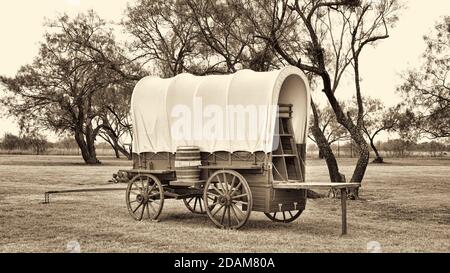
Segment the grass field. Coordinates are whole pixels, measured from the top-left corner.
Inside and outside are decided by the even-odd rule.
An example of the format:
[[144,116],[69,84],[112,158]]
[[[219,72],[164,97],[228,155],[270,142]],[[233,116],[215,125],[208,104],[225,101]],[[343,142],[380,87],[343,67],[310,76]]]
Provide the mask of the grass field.
[[[217,230],[206,216],[192,215],[181,201],[167,201],[160,222],[135,222],[128,214],[124,199],[124,192],[70,194],[54,196],[50,205],[42,204],[45,191],[105,185],[113,173],[122,168],[129,168],[130,162],[102,157],[103,165],[92,167],[84,165],[78,157],[63,156],[0,156],[0,252],[66,252],[67,242],[75,240],[80,243],[82,252],[367,252],[367,242],[379,241],[383,252],[450,252],[450,160],[389,160],[389,164],[369,166],[361,193],[362,200],[348,202],[349,235],[340,238],[340,211],[339,200],[330,199],[308,200],[307,207],[300,219],[290,224],[274,224],[261,213],[254,213],[245,227],[238,231]],[[323,161],[309,160],[307,168],[308,181],[326,181],[327,171]],[[344,173],[350,178],[354,162],[348,158],[340,162]]]

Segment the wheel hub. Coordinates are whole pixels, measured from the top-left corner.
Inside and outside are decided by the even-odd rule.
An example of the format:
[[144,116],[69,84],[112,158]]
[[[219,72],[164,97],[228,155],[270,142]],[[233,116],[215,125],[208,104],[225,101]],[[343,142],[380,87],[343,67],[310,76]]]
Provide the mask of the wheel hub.
[[148,197],[142,194],[138,194],[136,197],[136,201],[137,201],[141,203],[149,202],[148,201]]
[[223,205],[230,206],[232,202],[231,203],[232,199],[231,196],[227,194],[225,195],[223,195],[219,197],[219,204]]

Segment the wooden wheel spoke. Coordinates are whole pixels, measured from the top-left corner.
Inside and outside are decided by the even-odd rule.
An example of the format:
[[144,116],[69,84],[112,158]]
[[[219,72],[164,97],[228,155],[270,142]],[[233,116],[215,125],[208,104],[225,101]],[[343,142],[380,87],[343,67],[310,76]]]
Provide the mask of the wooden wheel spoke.
[[150,182],[149,180],[145,180],[146,182],[144,188],[146,193],[147,192],[148,194],[149,190]]
[[140,189],[144,189],[145,187],[142,179],[142,175],[140,178],[140,180],[142,188]]
[[218,196],[215,196],[213,197],[209,195],[208,194],[207,199],[213,203],[212,205],[216,205],[218,204],[217,199],[218,201]]
[[219,184],[221,185],[221,189],[223,189],[222,182],[220,179],[220,176],[218,175],[216,176],[218,184]]
[[152,198],[154,197],[160,196],[160,193],[158,192],[155,193],[151,194],[147,197],[154,199]]
[[142,203],[138,203],[140,204],[133,210],[133,213],[137,213],[136,212],[142,205]]
[[150,207],[155,214],[157,213],[153,206],[152,205],[150,201],[148,204],[147,202],[148,206],[149,207]]
[[239,183],[233,190],[230,194],[232,197],[236,192],[242,185],[242,181],[239,182]]
[[149,220],[151,218],[149,210],[149,203],[147,203],[146,206],[147,216]]
[[142,188],[137,185],[137,183],[133,183],[132,185],[132,189],[135,189],[139,191],[139,193],[142,193],[143,192]]
[[238,212],[242,218],[246,218],[245,217],[244,211],[243,213],[242,211],[239,207],[234,204],[232,204],[232,206],[236,212]]
[[[220,197],[222,195],[217,195],[213,193],[209,192],[210,193],[207,193],[210,198],[210,199],[214,200]],[[209,196],[212,196],[210,195],[214,196],[214,198]]]
[[228,206],[227,208],[228,212],[227,217],[228,215],[228,225],[230,228],[232,224],[231,221],[231,206]]
[[[215,201],[215,200],[218,196],[211,193],[209,193],[208,195],[207,193],[207,198],[213,201]],[[210,196],[212,195],[215,197]]]
[[233,188],[235,183],[236,177],[237,176],[233,176],[230,188],[230,192]]
[[248,197],[248,193],[244,193],[246,194],[236,195],[238,196],[232,196],[232,199],[238,199],[244,197]]
[[200,209],[200,213],[203,213],[204,211],[202,206],[202,202],[201,198],[197,197],[197,198],[199,202]]
[[219,195],[219,196],[224,195],[224,192],[220,191],[215,185],[212,185],[212,189],[216,191]]
[[[195,196],[195,197],[188,198],[183,200],[185,205],[192,213],[199,214],[204,214],[205,212],[205,211],[203,207],[203,198],[199,196]],[[193,200],[195,202],[192,204]]]
[[248,202],[246,202],[238,200],[232,200],[232,203],[237,204],[244,205],[248,205]]
[[225,208],[223,213],[222,216],[220,223],[223,224],[224,219],[227,211],[227,207],[225,205],[224,208]]
[[136,196],[142,194],[134,191],[130,191],[130,194],[134,194]]
[[213,218],[224,206],[222,203],[221,206],[212,214]]
[[148,187],[146,192],[149,194],[152,192],[153,192],[154,188],[155,190],[156,184],[155,182],[150,189]]
[[219,204],[219,202],[215,202],[211,204],[210,203],[209,207],[213,207]]
[[233,214],[234,215],[237,222],[238,225],[240,222],[240,221],[239,217],[238,217],[235,209],[233,205],[231,207]]
[[199,199],[195,198],[194,207],[193,208],[195,212],[196,208],[198,200]]
[[153,200],[151,199],[150,198],[149,203],[154,203],[159,206],[160,204],[157,200]]
[[228,188],[229,184],[228,186],[228,181],[226,173],[223,173],[224,178],[225,192],[227,193],[229,192]]
[[144,205],[143,204],[140,216],[140,219],[142,219],[144,215],[145,209],[146,206]]

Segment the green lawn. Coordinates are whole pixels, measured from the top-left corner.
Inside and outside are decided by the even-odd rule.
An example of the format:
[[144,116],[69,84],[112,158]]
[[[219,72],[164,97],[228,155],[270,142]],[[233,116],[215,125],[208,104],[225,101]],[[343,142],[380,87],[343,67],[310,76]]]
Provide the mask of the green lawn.
[[[105,185],[113,173],[122,168],[129,168],[130,162],[102,157],[103,165],[92,167],[83,165],[79,157],[45,156],[13,156],[1,155],[0,160],[0,252],[65,252],[67,243],[74,240],[80,242],[82,252],[367,252],[367,242],[379,241],[383,252],[450,252],[450,160],[387,160],[389,164],[369,166],[361,193],[362,200],[348,202],[349,235],[340,238],[340,207],[339,200],[328,199],[308,200],[306,210],[298,220],[290,224],[274,224],[261,213],[253,213],[247,225],[239,231],[229,231],[216,229],[206,216],[192,215],[181,201],[167,200],[160,222],[135,222],[128,214],[124,199],[124,192],[87,193],[53,196],[50,205],[42,204],[45,191]],[[309,160],[307,168],[308,181],[324,181],[327,177],[327,171],[323,161]],[[341,161],[342,171],[350,178],[354,162],[348,159]]]

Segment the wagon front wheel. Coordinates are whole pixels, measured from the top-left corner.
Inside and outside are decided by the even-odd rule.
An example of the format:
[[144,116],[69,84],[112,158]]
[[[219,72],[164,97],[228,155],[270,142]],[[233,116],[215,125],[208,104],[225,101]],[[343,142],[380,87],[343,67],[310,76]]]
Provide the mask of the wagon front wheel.
[[253,200],[251,191],[247,181],[243,176],[235,171],[229,170],[220,170],[211,175],[205,185],[203,198],[205,209],[211,221],[218,227],[228,229],[238,229],[245,225],[251,213],[253,204]]
[[294,221],[298,218],[299,218],[303,210],[299,210],[295,211],[285,211],[269,213],[264,213],[268,218],[274,222],[285,223],[290,223]]
[[146,174],[147,175],[136,175],[129,183],[126,192],[126,202],[129,213],[135,220],[140,221],[144,219],[157,220],[162,210],[164,202],[164,190],[160,181],[155,176]]

